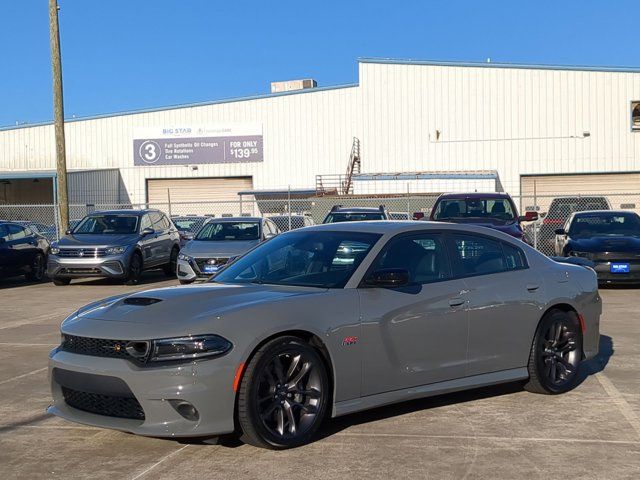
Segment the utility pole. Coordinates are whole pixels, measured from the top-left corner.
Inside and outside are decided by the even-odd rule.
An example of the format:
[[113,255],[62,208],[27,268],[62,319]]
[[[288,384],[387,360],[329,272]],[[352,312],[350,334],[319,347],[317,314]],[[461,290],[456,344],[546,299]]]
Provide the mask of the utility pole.
[[55,132],[56,154],[56,184],[59,224],[60,234],[63,234],[69,228],[69,215],[66,160],[66,151],[65,142],[62,74],[60,47],[60,40],[58,18],[58,5],[57,0],[49,0],[50,38],[52,72],[53,76],[53,99]]

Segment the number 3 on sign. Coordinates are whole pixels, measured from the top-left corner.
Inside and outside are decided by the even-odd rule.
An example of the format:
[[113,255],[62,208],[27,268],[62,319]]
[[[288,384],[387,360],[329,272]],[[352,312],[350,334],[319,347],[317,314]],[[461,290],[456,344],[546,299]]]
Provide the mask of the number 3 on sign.
[[152,164],[156,162],[160,158],[161,154],[161,148],[156,141],[147,140],[140,145],[139,152],[139,157],[146,163]]

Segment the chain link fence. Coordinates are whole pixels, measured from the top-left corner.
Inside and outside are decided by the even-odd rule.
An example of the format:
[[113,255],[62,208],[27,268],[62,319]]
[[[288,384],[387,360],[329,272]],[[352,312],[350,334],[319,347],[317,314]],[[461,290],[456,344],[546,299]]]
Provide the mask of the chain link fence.
[[[428,218],[438,196],[434,193],[421,195],[417,194],[374,196],[325,196],[306,198],[292,198],[262,199],[251,196],[241,196],[236,201],[157,204],[94,204],[70,206],[70,224],[72,228],[85,216],[95,211],[114,210],[134,208],[155,208],[163,211],[172,217],[177,226],[190,224],[194,228],[201,226],[203,221],[189,221],[199,217],[220,218],[238,216],[271,217],[282,231],[321,223],[333,206],[378,208],[382,204],[389,213],[392,220],[411,220],[422,216]],[[538,221],[522,223],[526,241],[547,255],[555,255],[556,230],[563,227],[571,214],[577,211],[611,209],[631,210],[640,213],[640,193],[586,194],[578,195],[513,196],[513,200],[522,216],[526,211],[536,211],[539,215]],[[19,221],[46,237],[50,242],[58,239],[62,233],[57,227],[57,210],[55,205],[0,205],[0,220]]]

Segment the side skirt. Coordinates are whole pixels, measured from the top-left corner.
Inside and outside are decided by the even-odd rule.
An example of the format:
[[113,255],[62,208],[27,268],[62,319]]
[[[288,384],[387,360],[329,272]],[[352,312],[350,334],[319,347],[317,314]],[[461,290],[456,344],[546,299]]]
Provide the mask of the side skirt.
[[381,393],[335,403],[331,417],[336,417],[356,412],[386,405],[458,391],[526,379],[529,375],[526,367],[512,369],[467,377],[399,390]]

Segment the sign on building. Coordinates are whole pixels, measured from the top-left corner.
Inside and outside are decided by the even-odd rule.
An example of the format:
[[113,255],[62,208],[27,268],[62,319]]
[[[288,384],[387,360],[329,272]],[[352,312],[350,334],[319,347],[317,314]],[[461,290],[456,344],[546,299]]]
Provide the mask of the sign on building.
[[157,165],[177,165],[263,162],[263,145],[262,126],[258,124],[227,125],[227,126],[177,126],[137,128],[134,132],[133,149],[134,165],[142,166]]

